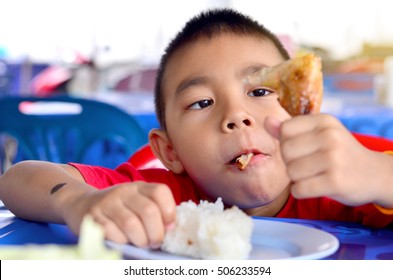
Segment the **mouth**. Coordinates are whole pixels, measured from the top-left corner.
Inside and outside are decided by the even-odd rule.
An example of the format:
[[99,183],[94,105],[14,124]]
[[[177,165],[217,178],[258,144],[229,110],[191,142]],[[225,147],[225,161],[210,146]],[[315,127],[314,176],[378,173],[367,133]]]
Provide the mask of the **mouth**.
[[262,154],[260,151],[254,150],[246,150],[248,151],[243,151],[235,156],[234,158],[229,161],[229,164],[232,165],[236,165],[240,170],[244,170],[250,162],[253,156],[259,155]]

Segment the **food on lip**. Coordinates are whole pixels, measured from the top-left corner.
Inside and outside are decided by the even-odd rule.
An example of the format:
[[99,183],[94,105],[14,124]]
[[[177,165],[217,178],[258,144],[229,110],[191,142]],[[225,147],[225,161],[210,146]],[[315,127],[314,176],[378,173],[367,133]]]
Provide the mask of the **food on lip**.
[[225,209],[220,197],[214,204],[207,201],[201,201],[199,205],[191,201],[181,203],[176,209],[176,219],[175,226],[167,231],[161,249],[164,251],[172,253],[200,259],[247,259],[252,249],[251,239],[253,227],[253,222],[251,217],[235,206]]
[[319,113],[323,94],[323,80],[321,58],[313,54],[307,54],[286,61],[276,66],[270,68],[266,67],[252,74],[246,78],[246,82],[250,84],[267,87],[273,89],[278,93],[279,101],[282,107],[292,116],[314,113]]
[[247,153],[249,154],[244,154],[238,157],[236,160],[237,167],[241,170],[244,170],[246,168],[254,154],[252,153]]

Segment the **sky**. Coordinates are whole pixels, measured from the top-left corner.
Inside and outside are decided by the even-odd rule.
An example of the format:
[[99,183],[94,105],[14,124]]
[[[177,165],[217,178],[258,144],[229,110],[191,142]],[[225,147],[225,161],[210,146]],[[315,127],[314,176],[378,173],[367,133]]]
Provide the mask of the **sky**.
[[145,0],[139,1],[125,0],[0,0],[1,13],[0,20],[0,53],[6,54],[9,59],[16,60],[28,58],[33,61],[44,62],[63,59],[67,50],[76,50],[88,56],[94,53],[97,60],[103,64],[128,61],[137,61],[147,64],[155,64],[169,41],[188,19],[206,8],[219,7],[231,7],[251,16],[277,34],[289,36],[295,44],[306,44],[326,48],[334,58],[341,59],[359,53],[364,42],[376,44],[393,44],[393,22],[389,0],[324,0],[203,0],[194,1],[174,0]]

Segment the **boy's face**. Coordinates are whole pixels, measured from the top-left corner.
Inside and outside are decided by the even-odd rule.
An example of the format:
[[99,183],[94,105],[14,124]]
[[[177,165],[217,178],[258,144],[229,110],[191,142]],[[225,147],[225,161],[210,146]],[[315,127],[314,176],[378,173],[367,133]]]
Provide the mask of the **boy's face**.
[[[267,40],[262,40],[251,37],[224,34],[210,39],[202,38],[177,51],[168,63],[164,79],[165,83],[163,89],[166,107],[167,134],[176,155],[189,175],[196,183],[204,195],[213,200],[220,196],[226,204],[235,204],[242,208],[251,208],[267,204],[275,200],[290,183],[280,153],[279,142],[265,130],[264,121],[267,116],[273,116],[281,120],[289,119],[289,115],[279,104],[276,93],[244,83],[245,76],[260,67],[271,66],[281,63],[283,59],[273,44]],[[252,151],[255,155],[245,170],[239,170],[235,163],[236,157]]]

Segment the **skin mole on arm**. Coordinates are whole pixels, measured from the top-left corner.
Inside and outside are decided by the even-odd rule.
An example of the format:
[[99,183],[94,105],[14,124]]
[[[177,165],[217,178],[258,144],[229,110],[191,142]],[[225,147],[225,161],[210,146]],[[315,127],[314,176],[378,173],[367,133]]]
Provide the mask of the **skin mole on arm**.
[[50,193],[51,195],[58,191],[60,189],[67,184],[65,183],[61,183],[56,185],[51,189]]

